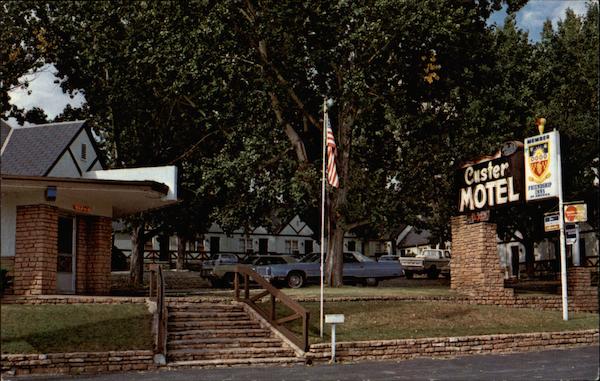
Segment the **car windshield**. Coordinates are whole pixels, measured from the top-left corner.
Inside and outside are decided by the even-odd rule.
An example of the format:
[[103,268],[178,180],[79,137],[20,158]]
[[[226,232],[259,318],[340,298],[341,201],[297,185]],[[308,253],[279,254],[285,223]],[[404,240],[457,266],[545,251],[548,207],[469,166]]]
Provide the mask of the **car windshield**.
[[358,253],[359,252],[355,252],[351,254],[360,262],[374,262],[376,261],[371,258],[367,257],[362,254]]
[[303,263],[307,263],[316,262],[320,257],[320,253],[310,253],[312,254],[308,254],[299,261]]
[[238,257],[232,254],[228,254],[230,255],[221,255],[219,258],[220,261],[224,263],[237,263],[238,261]]

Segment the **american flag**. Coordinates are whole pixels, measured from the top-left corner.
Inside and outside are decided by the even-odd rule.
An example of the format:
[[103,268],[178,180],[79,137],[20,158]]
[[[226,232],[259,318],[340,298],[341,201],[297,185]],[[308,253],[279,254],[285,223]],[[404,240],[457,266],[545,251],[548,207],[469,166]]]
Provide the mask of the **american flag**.
[[325,112],[325,121],[327,132],[326,144],[327,146],[327,178],[328,182],[331,186],[336,188],[339,187],[339,179],[337,173],[335,157],[336,155],[336,144],[334,139],[334,135],[332,130],[328,115]]

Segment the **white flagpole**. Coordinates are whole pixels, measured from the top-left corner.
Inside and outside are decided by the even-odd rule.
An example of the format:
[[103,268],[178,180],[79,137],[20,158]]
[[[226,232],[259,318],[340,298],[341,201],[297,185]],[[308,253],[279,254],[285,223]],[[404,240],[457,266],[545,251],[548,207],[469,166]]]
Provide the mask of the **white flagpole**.
[[560,251],[561,273],[561,284],[562,306],[562,313],[564,322],[569,320],[568,307],[567,282],[567,266],[565,242],[564,205],[562,183],[562,168],[560,146],[560,136],[558,131],[555,131],[556,139],[556,148],[557,153],[556,158],[558,165],[557,181],[558,185],[559,211],[559,234]]
[[324,98],[323,109],[324,114],[323,135],[323,150],[322,155],[323,159],[322,166],[322,182],[321,225],[320,265],[320,337],[323,338],[324,310],[323,306],[324,292],[324,249],[325,245],[324,241],[325,233],[325,200],[326,180],[325,176],[326,162],[326,153],[327,121],[327,114],[326,101]]

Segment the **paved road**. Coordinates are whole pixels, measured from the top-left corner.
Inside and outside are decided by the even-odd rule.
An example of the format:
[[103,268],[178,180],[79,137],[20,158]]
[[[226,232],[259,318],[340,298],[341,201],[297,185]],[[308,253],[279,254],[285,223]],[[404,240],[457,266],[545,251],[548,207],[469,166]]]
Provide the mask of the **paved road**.
[[[271,380],[299,381],[312,380],[362,380],[377,381],[400,380],[574,380],[598,380],[599,370],[599,346],[570,349],[502,355],[482,355],[443,360],[425,359],[408,360],[397,362],[365,362],[354,364],[282,367],[278,368],[241,368],[189,369],[169,371],[128,373],[60,378],[56,377],[48,379],[60,380],[115,381],[119,380],[144,381],[223,380],[233,381],[250,380],[264,381]],[[18,378],[18,380],[42,380],[37,378]]]

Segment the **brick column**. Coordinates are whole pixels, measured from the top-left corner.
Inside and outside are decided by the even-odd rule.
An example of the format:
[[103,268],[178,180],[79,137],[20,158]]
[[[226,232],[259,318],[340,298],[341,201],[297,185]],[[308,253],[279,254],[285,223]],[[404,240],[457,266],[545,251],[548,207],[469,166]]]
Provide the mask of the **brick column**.
[[578,311],[587,311],[598,312],[599,310],[598,293],[598,284],[592,284],[592,270],[598,271],[596,269],[581,267],[573,267],[568,269],[567,279],[568,295],[568,300],[569,310]]
[[56,279],[58,248],[57,242],[58,236],[58,212],[56,207],[45,205],[17,206],[14,281],[14,294],[19,295],[53,294],[56,290]]
[[83,216],[77,216],[76,256],[76,294],[82,294],[87,292],[87,255],[88,245],[89,223],[88,221],[89,217]]
[[451,282],[451,288],[459,292],[475,296],[496,297],[503,298],[513,296],[513,289],[504,289],[504,278],[498,254],[496,224],[484,222],[468,224],[466,216],[457,216],[451,218],[452,239]]
[[88,226],[86,260],[86,271],[85,275],[86,279],[87,292],[93,294],[108,294],[110,291],[110,277],[111,265],[112,243],[112,230],[111,219],[107,217],[97,217],[95,216],[88,219]]

